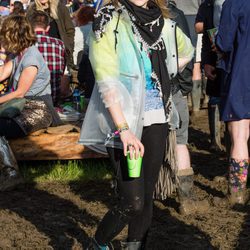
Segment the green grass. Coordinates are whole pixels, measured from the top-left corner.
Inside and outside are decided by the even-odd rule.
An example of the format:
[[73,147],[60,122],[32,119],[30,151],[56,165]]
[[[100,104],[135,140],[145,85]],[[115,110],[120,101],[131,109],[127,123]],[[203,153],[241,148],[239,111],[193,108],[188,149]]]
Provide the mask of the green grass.
[[19,167],[22,175],[26,182],[45,182],[60,181],[64,182],[75,181],[89,181],[91,180],[100,181],[112,178],[112,171],[110,167],[109,161],[106,159],[95,159],[91,160],[85,160],[61,161],[57,161],[33,162],[35,161],[27,162],[23,162],[19,163]]

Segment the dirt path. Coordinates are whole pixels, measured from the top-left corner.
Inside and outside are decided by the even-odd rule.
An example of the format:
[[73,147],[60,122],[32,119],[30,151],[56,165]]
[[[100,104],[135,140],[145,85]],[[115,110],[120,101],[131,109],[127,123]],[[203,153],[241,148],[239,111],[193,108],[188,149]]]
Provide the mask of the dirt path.
[[[88,237],[93,235],[97,224],[114,200],[111,196],[112,192],[109,183],[87,183],[83,184],[71,183],[48,183],[36,185],[27,185],[13,192],[0,193],[0,249],[86,249]],[[225,154],[211,154],[208,150],[207,122],[205,114],[200,115],[190,129],[190,146],[193,166],[195,171],[195,192],[199,199],[208,198],[212,208],[205,214],[197,214],[190,216],[182,216],[177,213],[178,204],[173,197],[163,202],[155,202],[153,223],[149,235],[148,249],[164,250],[169,249],[192,249],[229,249],[250,250],[250,207],[249,203],[244,209],[231,209],[223,202],[226,192],[226,181],[215,176],[223,177],[226,172],[226,161]],[[119,249],[119,240],[125,238],[126,229],[114,241],[115,249]]]

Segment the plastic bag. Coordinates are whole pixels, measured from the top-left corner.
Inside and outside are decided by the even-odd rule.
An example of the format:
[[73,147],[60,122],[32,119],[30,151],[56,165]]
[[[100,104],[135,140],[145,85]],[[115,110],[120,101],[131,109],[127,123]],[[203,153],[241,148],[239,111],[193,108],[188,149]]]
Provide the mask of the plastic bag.
[[0,137],[0,191],[10,190],[17,186],[19,184],[23,183],[23,179],[20,174],[18,166],[14,155],[9,145],[7,140],[3,137]]

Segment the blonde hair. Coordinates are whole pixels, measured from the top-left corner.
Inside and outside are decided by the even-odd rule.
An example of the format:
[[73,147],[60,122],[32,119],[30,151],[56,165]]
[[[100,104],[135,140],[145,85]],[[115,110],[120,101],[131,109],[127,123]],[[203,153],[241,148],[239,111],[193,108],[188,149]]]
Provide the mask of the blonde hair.
[[[171,17],[168,9],[166,5],[166,1],[164,0],[151,0],[156,3],[161,10],[164,18],[169,18]],[[104,5],[108,4],[113,3],[113,4],[115,7],[119,7],[119,0],[104,0],[102,5]]]
[[0,33],[0,42],[7,52],[15,54],[19,54],[21,52],[25,49],[35,44],[36,42],[36,37],[34,32],[30,24],[27,19],[23,16],[17,15],[10,15],[10,16],[5,19],[4,19]]
[[[59,3],[59,0],[48,0],[49,8],[50,12],[50,16],[54,19],[58,19],[58,15],[57,11]],[[39,0],[35,0],[34,3],[35,1],[36,10],[44,11],[44,7]]]

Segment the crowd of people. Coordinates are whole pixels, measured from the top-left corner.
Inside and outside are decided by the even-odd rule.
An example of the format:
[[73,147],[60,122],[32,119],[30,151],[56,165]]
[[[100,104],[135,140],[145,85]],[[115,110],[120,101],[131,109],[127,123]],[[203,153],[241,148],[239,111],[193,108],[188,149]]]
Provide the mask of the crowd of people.
[[[225,123],[225,135],[231,144],[228,154],[228,200],[231,205],[244,205],[248,200],[246,186],[249,162],[248,146],[250,109],[247,64],[249,51],[250,29],[249,23],[250,2],[242,0],[142,0],[82,1],[37,0],[30,1],[2,0],[0,4],[1,21],[0,42],[0,135],[9,138],[24,136],[33,131],[44,127],[61,125],[61,121],[54,107],[59,105],[64,98],[70,95],[69,82],[72,71],[77,71],[79,84],[85,91],[85,97],[90,99],[81,130],[80,142],[99,152],[108,153],[114,169],[118,199],[117,204],[110,209],[100,223],[88,249],[112,249],[111,241],[128,224],[128,239],[120,244],[123,249],[145,249],[147,235],[152,219],[153,195],[161,167],[167,156],[169,164],[175,161],[174,177],[180,204],[179,211],[184,214],[194,213],[200,210],[209,209],[208,200],[198,200],[193,191],[193,173],[188,147],[189,112],[194,123],[202,107],[207,107],[212,151],[221,151],[221,122]],[[28,106],[33,101],[32,110],[40,110],[32,114],[14,117],[1,117],[1,105],[24,97]],[[137,179],[128,176],[126,156],[132,158],[143,157],[141,175]],[[175,157],[168,154],[168,148],[174,148]],[[189,98],[193,107],[189,108]]]

